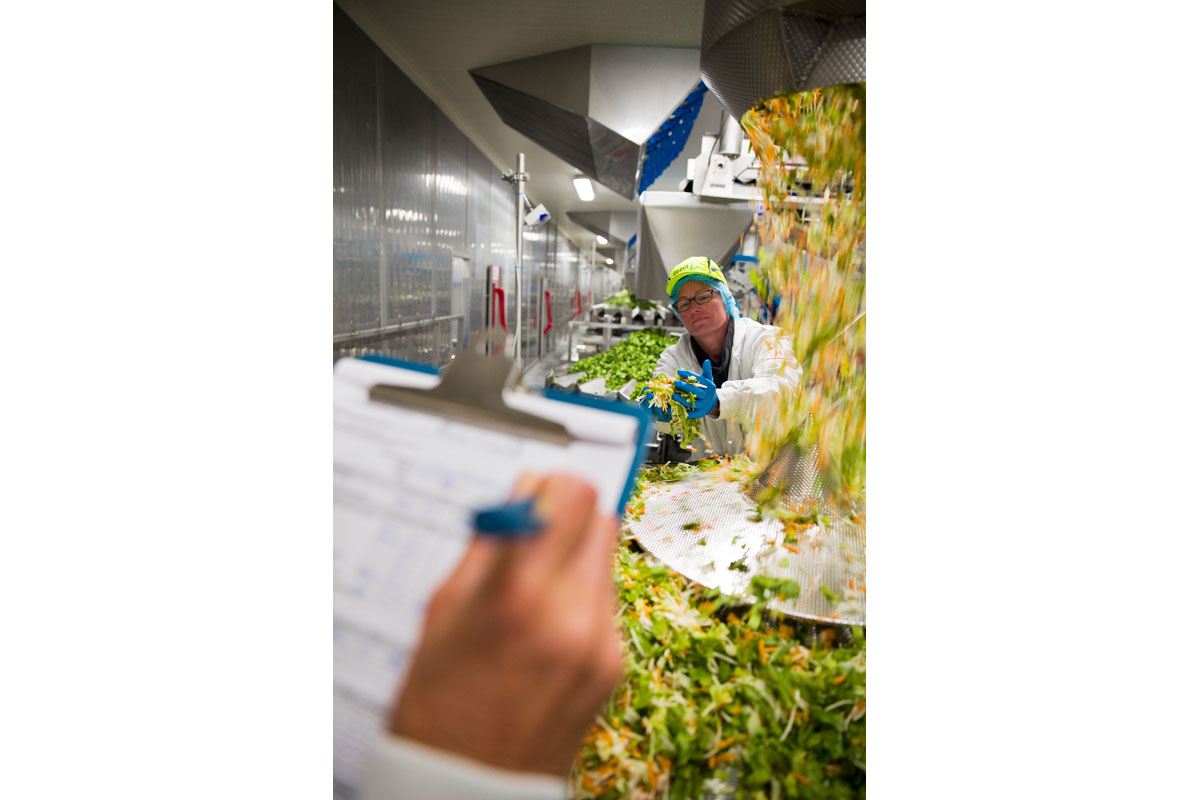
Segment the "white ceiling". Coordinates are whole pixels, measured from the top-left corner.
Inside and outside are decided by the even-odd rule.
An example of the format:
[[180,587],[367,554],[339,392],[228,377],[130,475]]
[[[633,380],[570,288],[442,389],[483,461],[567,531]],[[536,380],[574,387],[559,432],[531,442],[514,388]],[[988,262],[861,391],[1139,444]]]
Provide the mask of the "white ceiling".
[[[704,0],[460,0],[338,0],[338,4],[499,169],[513,169],[517,152],[525,152],[529,198],[546,206],[561,231],[578,246],[590,249],[595,235],[566,218],[567,211],[635,211],[635,203],[592,181],[597,196],[591,202],[580,201],[570,180],[579,171],[503,122],[471,78],[467,70],[587,44],[609,44],[700,48]],[[696,133],[719,125],[720,107],[709,93],[697,122]],[[679,179],[686,158],[693,155],[690,146],[653,188],[666,188],[661,183]]]

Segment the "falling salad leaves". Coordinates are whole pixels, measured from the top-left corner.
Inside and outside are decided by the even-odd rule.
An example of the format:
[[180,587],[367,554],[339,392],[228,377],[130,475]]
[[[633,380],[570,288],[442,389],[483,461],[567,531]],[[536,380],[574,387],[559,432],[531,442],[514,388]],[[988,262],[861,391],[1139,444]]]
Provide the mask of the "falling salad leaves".
[[[777,416],[760,421],[749,444],[756,453],[771,454],[786,442],[816,447],[823,486],[837,504],[861,510],[865,486],[865,352],[865,183],[866,85],[846,84],[767,99],[745,113],[741,122],[762,165],[758,180],[765,209],[758,225],[762,247],[753,281],[760,294],[779,296],[779,306],[772,321],[788,337],[804,371],[804,388],[794,397],[786,398]],[[801,199],[809,203],[810,211],[802,211]]]

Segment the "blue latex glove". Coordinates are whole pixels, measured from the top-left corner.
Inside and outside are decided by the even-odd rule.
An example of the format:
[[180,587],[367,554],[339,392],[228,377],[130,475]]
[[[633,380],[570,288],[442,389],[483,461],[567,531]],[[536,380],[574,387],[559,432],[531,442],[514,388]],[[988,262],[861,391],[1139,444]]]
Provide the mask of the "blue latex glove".
[[691,384],[683,380],[674,381],[674,385],[678,392],[674,395],[674,399],[692,409],[687,413],[688,418],[702,418],[711,412],[717,403],[716,386],[712,378],[711,365],[710,360],[706,359],[702,366],[703,373],[699,375],[687,370],[679,370],[677,374],[683,379],[693,378],[699,381],[700,385]]
[[652,412],[658,421],[665,423],[671,421],[671,412],[669,408],[664,410],[655,405],[651,405],[651,395],[648,394],[643,396],[639,399],[638,403]]

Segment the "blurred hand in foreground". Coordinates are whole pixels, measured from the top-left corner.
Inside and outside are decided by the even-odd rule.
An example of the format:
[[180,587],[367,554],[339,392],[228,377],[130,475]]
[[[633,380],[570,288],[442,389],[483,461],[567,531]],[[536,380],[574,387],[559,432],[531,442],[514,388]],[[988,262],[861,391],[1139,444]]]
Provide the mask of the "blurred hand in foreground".
[[611,553],[617,541],[616,517],[596,513],[596,492],[582,480],[561,474],[539,479],[524,477],[513,492],[516,499],[535,496],[535,511],[546,524],[539,533],[513,541],[482,535],[473,539],[459,565],[431,599],[418,649],[389,720],[390,733],[504,769],[567,776],[589,724],[620,678],[623,658],[620,639],[615,627],[616,597],[611,568]]

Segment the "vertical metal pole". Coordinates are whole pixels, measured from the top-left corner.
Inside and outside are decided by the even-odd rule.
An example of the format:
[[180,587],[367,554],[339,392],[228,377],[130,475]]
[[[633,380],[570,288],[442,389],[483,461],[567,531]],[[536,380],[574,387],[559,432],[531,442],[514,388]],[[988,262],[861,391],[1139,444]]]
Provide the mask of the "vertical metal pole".
[[544,293],[547,287],[547,278],[543,276],[538,279],[538,290],[535,295],[536,322],[535,327],[537,334],[537,359],[543,355],[543,346],[545,337],[542,334],[545,324],[545,312]]
[[485,353],[490,355],[492,351],[491,346],[486,337],[497,324],[493,310],[494,300],[494,287],[502,283],[502,273],[500,265],[487,265],[486,270],[486,275],[483,300],[483,329],[481,333],[485,346]]
[[740,156],[743,148],[743,131],[737,118],[736,119],[726,111],[723,115],[719,142],[715,151],[734,159]]
[[515,196],[516,228],[515,283],[516,304],[515,313],[515,326],[514,363],[519,374],[522,364],[522,339],[523,335],[522,312],[523,235],[524,195],[526,177],[525,170],[525,153],[517,153],[517,168],[513,178]]
[[389,317],[388,286],[388,261],[386,244],[388,240],[384,226],[386,216],[384,207],[386,198],[384,185],[382,117],[383,93],[382,68],[377,57],[375,78],[376,88],[376,161],[377,203],[375,223],[379,254],[378,276],[379,288],[379,318],[378,327],[382,329],[388,325]]
[[589,289],[594,289],[595,278],[596,274],[596,242],[594,237],[591,244],[591,254],[589,266]]

